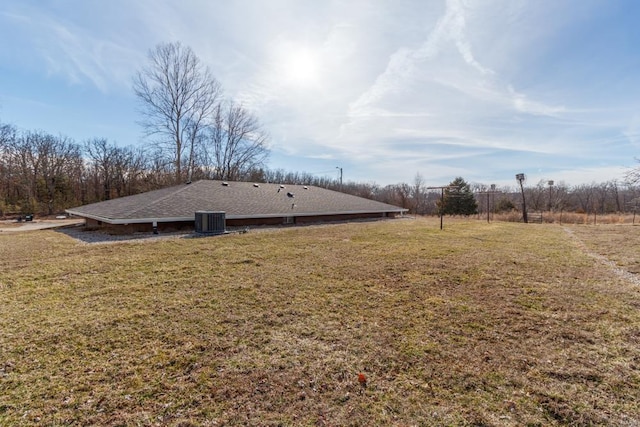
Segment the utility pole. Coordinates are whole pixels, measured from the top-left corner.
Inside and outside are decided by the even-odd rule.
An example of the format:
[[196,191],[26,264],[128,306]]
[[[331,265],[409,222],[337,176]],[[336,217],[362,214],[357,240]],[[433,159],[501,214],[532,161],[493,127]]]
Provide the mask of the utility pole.
[[553,180],[549,180],[548,182],[549,190],[549,212],[553,211],[552,210],[552,188],[554,184],[554,182]]
[[524,193],[523,184],[526,178],[524,173],[520,173],[516,175],[516,178],[520,185],[522,196],[523,219],[523,223],[528,223],[525,195]]
[[445,189],[451,189],[458,188],[460,187],[456,186],[446,185],[448,186],[443,186],[427,187],[427,189],[441,189],[440,210],[439,208],[440,214],[440,230],[443,230],[443,216],[444,208],[443,210],[444,193]]
[[336,166],[336,169],[339,169],[340,173],[340,189],[342,192],[343,186],[343,168],[341,167]]
[[487,218],[487,222],[490,223],[490,196],[491,196],[497,192],[496,189],[496,185],[491,183],[490,190],[477,193],[478,194],[486,194],[487,198],[486,200]]

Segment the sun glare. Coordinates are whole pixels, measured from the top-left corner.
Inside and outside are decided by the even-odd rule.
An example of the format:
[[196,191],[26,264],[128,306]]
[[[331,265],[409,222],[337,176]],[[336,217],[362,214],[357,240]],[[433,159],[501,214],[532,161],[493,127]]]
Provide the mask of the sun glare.
[[289,82],[297,86],[304,86],[312,84],[318,78],[318,65],[316,57],[310,52],[306,50],[301,50],[296,52],[292,52],[285,64],[285,74]]

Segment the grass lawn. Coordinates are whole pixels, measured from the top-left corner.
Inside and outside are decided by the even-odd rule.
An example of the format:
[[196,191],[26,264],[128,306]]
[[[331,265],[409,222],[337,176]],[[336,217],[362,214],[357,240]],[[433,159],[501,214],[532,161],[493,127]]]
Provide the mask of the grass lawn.
[[268,425],[344,426],[408,425],[629,425],[640,425],[640,286],[612,272],[612,266],[595,260],[588,252],[602,254],[627,271],[638,272],[640,226],[568,226],[445,220],[445,231],[439,231],[437,220],[419,219],[278,229],[217,237],[87,245],[52,230],[0,235],[0,425],[173,425],[177,426]]

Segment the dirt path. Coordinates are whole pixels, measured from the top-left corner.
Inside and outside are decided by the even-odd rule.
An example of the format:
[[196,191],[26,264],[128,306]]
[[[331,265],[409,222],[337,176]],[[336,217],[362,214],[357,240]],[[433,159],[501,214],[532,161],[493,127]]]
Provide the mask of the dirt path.
[[61,220],[54,219],[50,220],[38,220],[21,223],[17,223],[14,221],[0,221],[0,233],[11,233],[29,231],[55,228],[72,225],[78,225],[83,223],[84,219],[67,219]]
[[614,274],[623,279],[628,281],[636,286],[640,286],[640,277],[637,275],[620,268],[616,263],[603,256],[592,251],[574,234],[572,230],[564,226],[563,229],[584,253],[595,260],[607,266]]

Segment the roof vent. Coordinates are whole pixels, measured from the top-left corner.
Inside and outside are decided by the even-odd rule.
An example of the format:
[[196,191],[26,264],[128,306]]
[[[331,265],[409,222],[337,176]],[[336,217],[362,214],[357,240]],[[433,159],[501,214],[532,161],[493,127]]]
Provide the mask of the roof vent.
[[294,194],[290,192],[287,192],[287,196],[290,198],[293,198],[294,196]]
[[221,183],[223,184],[221,185],[225,186],[229,186],[229,183],[225,181]]
[[195,231],[199,234],[208,234],[213,235],[220,234],[224,234],[225,232],[226,221],[225,212],[203,211],[195,211]]

